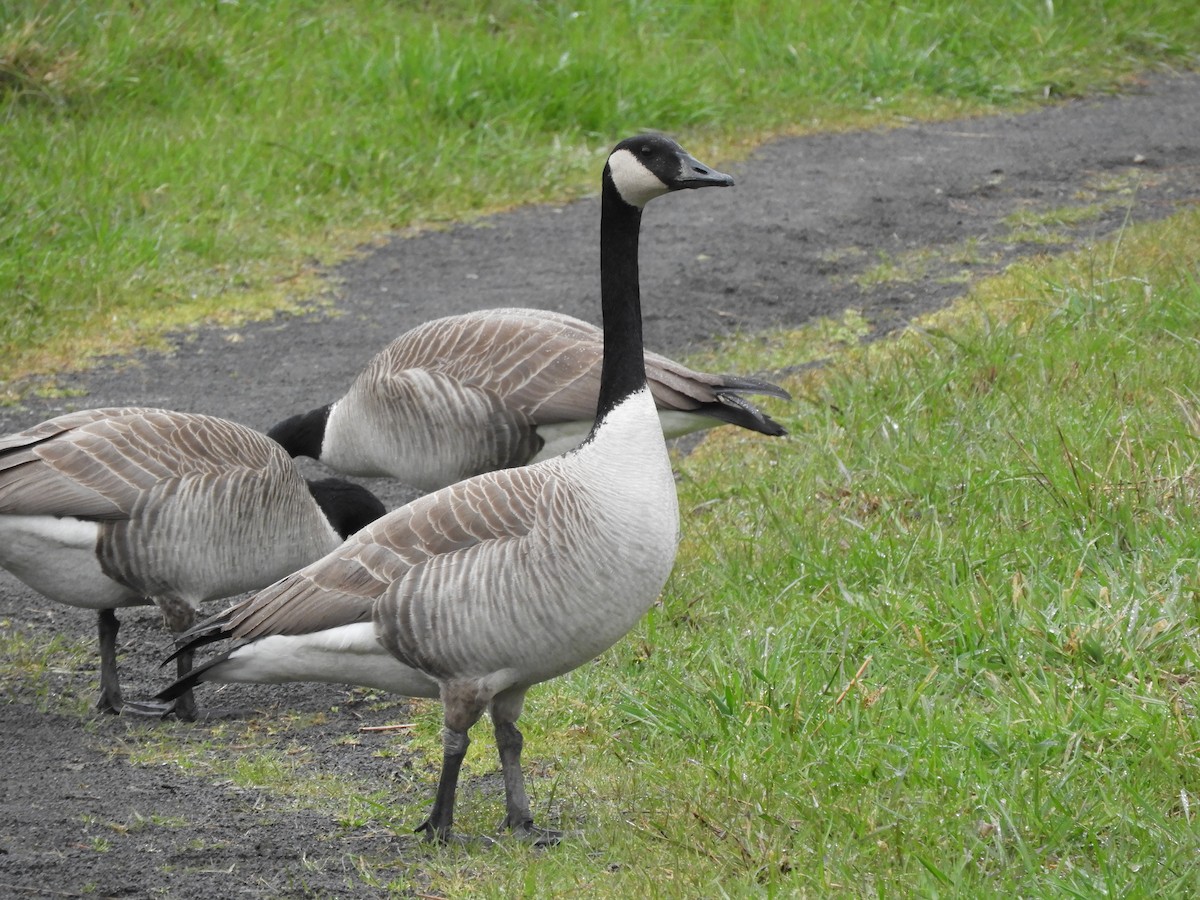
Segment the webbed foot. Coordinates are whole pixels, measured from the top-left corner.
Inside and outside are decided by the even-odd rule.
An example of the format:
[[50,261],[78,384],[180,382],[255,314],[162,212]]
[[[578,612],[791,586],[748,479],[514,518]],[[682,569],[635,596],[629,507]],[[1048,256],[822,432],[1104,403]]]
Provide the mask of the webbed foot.
[[[180,711],[176,707],[176,703],[167,703],[156,701],[126,701],[115,711],[121,715],[148,718],[156,718],[161,719],[173,714],[179,715]],[[180,718],[186,717],[180,714]]]
[[424,832],[424,842],[447,846],[457,846],[469,849],[489,849],[497,843],[494,839],[481,835],[465,835],[447,830],[438,830],[427,820],[413,830],[417,833]]
[[511,833],[514,838],[535,847],[549,847],[558,845],[562,840],[574,834],[558,830],[544,828],[534,825],[530,820],[515,826],[510,826]]

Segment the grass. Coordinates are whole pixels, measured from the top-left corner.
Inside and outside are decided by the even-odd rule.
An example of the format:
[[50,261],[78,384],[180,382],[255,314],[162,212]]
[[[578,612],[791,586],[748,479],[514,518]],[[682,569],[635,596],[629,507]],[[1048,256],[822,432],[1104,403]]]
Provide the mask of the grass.
[[[724,432],[683,462],[684,545],[663,603],[612,654],[530,698],[530,756],[551,760],[553,775],[535,783],[535,811],[585,828],[586,838],[541,856],[509,848],[483,862],[446,853],[428,861],[433,888],[443,893],[624,896],[650,885],[665,896],[766,895],[1187,896],[1197,888],[1200,729],[1196,725],[1200,543],[1197,530],[1199,396],[1200,284],[1197,279],[1200,215],[1192,213],[1061,262],[1021,268],[979,287],[968,302],[891,342],[841,351],[834,364],[797,380],[804,409],[789,421],[796,437],[784,444]],[[488,828],[492,809],[467,821]]]
[[[791,380],[798,404],[774,408],[793,431],[785,442],[723,430],[678,463],[684,543],[667,592],[633,633],[595,663],[532,692],[522,724],[535,817],[582,833],[549,853],[504,843],[486,854],[453,850],[384,858],[356,854],[351,880],[404,893],[417,877],[427,895],[627,896],[650,886],[657,896],[1191,896],[1200,885],[1200,730],[1195,713],[1200,687],[1200,473],[1195,454],[1200,435],[1200,212],[1191,211],[1062,258],[1023,264],[977,285],[967,299],[890,340],[861,346],[858,314],[770,338],[767,353],[828,362]],[[330,816],[330,835],[385,829],[404,836],[427,809],[438,753],[439,709],[431,702],[407,712],[403,748],[417,760],[400,791],[314,765],[310,749],[295,742],[307,718],[155,729],[118,750],[134,765],[180,765],[194,776],[277,795],[273,816],[304,808]],[[464,832],[491,832],[500,799],[472,785],[498,767],[484,728],[469,751],[458,821]],[[764,344],[741,335],[708,353],[733,370],[762,357]]]
[[1022,209],[1004,218],[1004,223],[1009,229],[1008,240],[1015,243],[1070,245],[1073,239],[1068,230],[1098,221],[1105,211],[1105,207],[1097,202],[1080,206],[1063,207],[1040,211]]
[[1200,44],[1200,10],[1184,0],[1147,4],[1113,0],[1063,5],[1017,0],[988,5],[954,0],[903,8],[887,3],[664,4],[657,2],[375,4],[356,0],[336,2],[153,4],[5,0],[0,5],[0,162],[6,174],[0,193],[0,371],[11,389],[22,376],[85,364],[90,355],[124,351],[202,319],[229,322],[321,299],[315,264],[343,257],[363,241],[396,228],[429,224],[530,200],[570,197],[592,189],[601,154],[621,135],[650,126],[675,133],[702,157],[729,158],[771,132],[891,123],[905,116],[941,117],[1015,106],[1107,88],[1152,64],[1194,64]]
[[8,697],[20,697],[31,702],[39,712],[55,712],[85,715],[93,708],[95,697],[89,698],[71,689],[72,679],[81,668],[98,668],[95,643],[77,642],[57,634],[46,640],[42,635],[27,630],[10,618],[0,618],[0,688]]

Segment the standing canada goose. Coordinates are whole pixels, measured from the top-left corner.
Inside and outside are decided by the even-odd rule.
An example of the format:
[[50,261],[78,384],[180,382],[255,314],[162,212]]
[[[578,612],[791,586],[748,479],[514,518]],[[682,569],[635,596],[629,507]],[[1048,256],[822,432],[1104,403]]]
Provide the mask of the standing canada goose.
[[[155,409],[126,407],[88,410],[60,416],[0,440],[0,565],[39,593],[67,605],[98,610],[101,678],[99,710],[165,713],[146,704],[123,704],[116,662],[117,620],[113,609],[156,603],[170,629],[179,632],[192,625],[197,603],[257,589],[328,552],[356,530],[386,512],[380,501],[364,488],[334,478],[307,484],[291,459],[272,441],[252,429],[219,418]],[[183,693],[174,710],[184,718],[195,715],[190,691]],[[182,654],[178,666],[181,676],[190,669],[191,654]]]
[[[644,364],[638,272],[638,243],[642,208],[652,199],[673,190],[732,185],[732,179],[699,163],[674,142],[658,135],[621,141],[609,156],[603,175],[601,238],[603,361],[595,423],[583,444],[563,455],[522,467],[485,473],[425,496],[372,523],[321,559],[191,630],[186,650],[227,637],[242,643],[174,684],[158,696],[167,700],[199,681],[257,681],[324,680],[374,685],[418,696],[439,695],[444,707],[443,766],[431,814],[419,828],[431,841],[450,842],[457,782],[471,727],[487,709],[493,721],[506,791],[505,828],[542,844],[559,836],[534,827],[520,765],[523,738],[516,726],[528,688],[593,660],[629,631],[660,593],[675,560],[679,522],[672,472]],[[380,643],[395,661],[383,662]]]
[[[578,445],[592,429],[599,389],[603,341],[602,329],[571,316],[536,309],[502,308],[451,316],[425,323],[400,336],[372,359],[340,400],[278,423],[268,433],[293,456],[311,456],[343,474],[367,477],[390,476],[423,490],[434,490],[486,471],[517,466],[556,456]],[[697,372],[659,354],[645,353],[647,375],[666,438],[729,423],[769,435],[784,435],[785,429],[740,396],[749,393],[789,399],[787,391],[762,379]]]

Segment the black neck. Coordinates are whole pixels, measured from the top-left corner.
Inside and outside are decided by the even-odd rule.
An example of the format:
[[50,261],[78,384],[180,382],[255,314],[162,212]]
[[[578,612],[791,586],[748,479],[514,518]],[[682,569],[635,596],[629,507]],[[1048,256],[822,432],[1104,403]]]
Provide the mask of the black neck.
[[644,387],[646,383],[641,316],[638,255],[641,209],[630,205],[621,198],[606,171],[602,199],[601,236],[601,286],[603,329],[603,361],[596,419],[598,423],[628,396]]
[[320,460],[328,418],[332,404],[289,418],[278,423],[267,432],[268,436],[283,446],[291,457],[306,456]]
[[362,486],[338,478],[329,478],[318,480],[306,480],[309,491],[331,526],[343,540],[385,514],[386,509],[378,498]]

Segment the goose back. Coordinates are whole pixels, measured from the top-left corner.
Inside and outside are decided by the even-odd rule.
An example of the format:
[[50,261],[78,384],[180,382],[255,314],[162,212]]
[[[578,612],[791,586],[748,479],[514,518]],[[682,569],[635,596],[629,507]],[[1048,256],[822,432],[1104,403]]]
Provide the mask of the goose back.
[[[374,358],[362,376],[365,383],[378,383],[394,373],[417,369],[440,372],[461,384],[496,394],[508,407],[518,409],[537,424],[569,421],[593,417],[599,391],[603,346],[603,331],[591,323],[553,311],[525,308],[500,308],[436,319],[416,327],[397,338]],[[790,398],[786,389],[759,379],[699,372],[658,353],[645,350],[647,377],[657,406],[667,410],[692,411],[717,401],[720,389]]]

